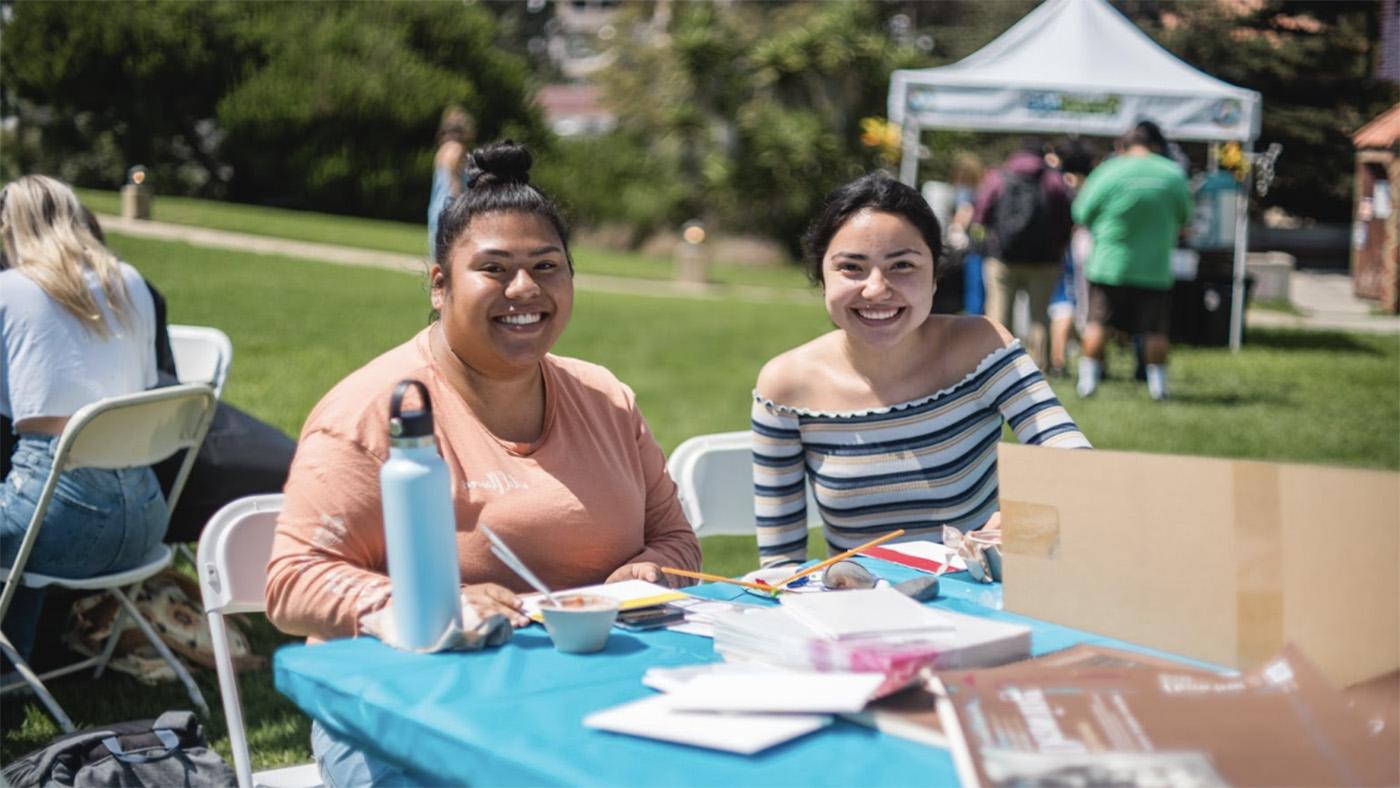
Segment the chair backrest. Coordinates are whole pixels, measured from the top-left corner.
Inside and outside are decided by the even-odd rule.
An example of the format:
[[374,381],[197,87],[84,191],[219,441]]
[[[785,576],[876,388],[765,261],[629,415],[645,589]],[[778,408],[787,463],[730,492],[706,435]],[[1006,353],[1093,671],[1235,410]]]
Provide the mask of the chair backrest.
[[[14,559],[8,569],[9,576],[21,576],[38,539],[49,503],[54,495],[62,472],[79,468],[123,469],[149,466],[183,449],[187,450],[177,475],[166,498],[167,512],[173,512],[213,416],[217,401],[212,389],[204,384],[183,384],[100,400],[83,407],[70,417],[55,447],[53,464]],[[0,611],[8,610],[17,584],[7,584],[0,596]]]
[[277,520],[283,501],[281,493],[240,498],[219,509],[204,528],[198,545],[196,562],[202,598],[210,628],[217,672],[235,770],[240,788],[253,788],[253,778],[236,672],[231,654],[225,615],[243,612],[262,612],[265,608],[264,584]]
[[206,434],[216,406],[216,398],[210,386],[200,384],[184,384],[99,400],[82,408],[70,418],[55,448],[54,469],[59,472],[80,468],[122,469],[153,465],[180,450],[189,449],[167,499],[168,508],[173,511],[196,453]]
[[266,579],[266,566],[271,553],[276,521],[283,502],[282,494],[269,494],[240,498],[222,507],[203,529],[198,545],[196,561],[205,611],[224,614],[264,611],[265,606],[264,587]]
[[221,396],[231,365],[233,354],[233,347],[227,335],[219,329],[211,327],[175,324],[167,327],[179,381],[183,383],[206,383],[214,388],[216,396]]
[[[681,505],[697,536],[726,535],[753,535],[755,531],[751,436],[748,430],[695,436],[686,440],[673,451],[668,460],[668,471],[677,485]],[[820,523],[820,516],[808,490],[808,524]]]

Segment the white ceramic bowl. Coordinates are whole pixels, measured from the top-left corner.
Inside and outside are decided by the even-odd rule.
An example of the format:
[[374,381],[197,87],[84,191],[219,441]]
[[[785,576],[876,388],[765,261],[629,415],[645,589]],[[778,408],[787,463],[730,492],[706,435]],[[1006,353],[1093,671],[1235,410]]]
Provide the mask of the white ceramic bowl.
[[601,650],[605,646],[612,626],[617,616],[619,605],[618,600],[598,595],[571,594],[558,596],[562,606],[554,606],[546,600],[540,607],[545,626],[557,650],[568,653],[589,653]]

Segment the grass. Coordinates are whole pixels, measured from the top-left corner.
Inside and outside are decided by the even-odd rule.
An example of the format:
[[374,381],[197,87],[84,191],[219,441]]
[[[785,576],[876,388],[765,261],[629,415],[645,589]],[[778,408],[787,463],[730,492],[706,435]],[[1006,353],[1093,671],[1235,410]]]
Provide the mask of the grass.
[[[1262,330],[1249,332],[1243,351],[1182,347],[1174,350],[1171,365],[1173,399],[1163,405],[1149,401],[1144,386],[1133,382],[1131,353],[1119,350],[1108,359],[1111,378],[1090,401],[1077,401],[1068,381],[1053,385],[1095,445],[1102,448],[1334,464],[1395,470],[1400,466],[1400,337]],[[217,325],[232,337],[236,353],[225,397],[293,435],[314,403],[341,377],[425,326],[428,308],[422,281],[407,274],[192,247],[113,234],[111,245],[162,290],[169,302],[171,322]],[[667,452],[689,435],[746,428],[752,379],[765,359],[829,328],[827,318],[816,305],[682,299],[579,292],[572,322],[557,350],[604,364],[632,386],[658,440]],[[96,683],[77,676],[57,680],[52,688],[80,726],[156,715],[167,708],[187,708],[190,703],[177,683],[147,688],[119,674]],[[272,688],[268,671],[248,671],[241,681],[252,746],[259,766],[306,761],[308,721]],[[8,760],[56,736],[57,728],[32,698],[7,700],[0,726],[0,760]],[[704,542],[707,571],[738,575],[756,564],[752,538],[714,537]],[[195,672],[215,711],[206,728],[217,749],[228,755],[214,672]],[[255,616],[253,634],[256,652],[268,655],[284,638]],[[175,210],[179,201],[162,197],[156,210]]]
[[1275,299],[1255,299],[1251,301],[1249,308],[1298,316],[1305,315],[1304,311],[1285,298],[1279,298]]
[[[163,195],[153,199],[151,219],[155,221],[310,242],[339,245],[427,257],[426,224],[368,219]],[[578,269],[589,273],[643,279],[662,280],[674,278],[674,264],[668,258],[579,246],[572,249]],[[714,261],[708,268],[708,279],[715,284],[802,289],[808,286],[803,274],[796,266],[753,266]],[[79,198],[94,212],[120,215],[120,193],[78,188]]]

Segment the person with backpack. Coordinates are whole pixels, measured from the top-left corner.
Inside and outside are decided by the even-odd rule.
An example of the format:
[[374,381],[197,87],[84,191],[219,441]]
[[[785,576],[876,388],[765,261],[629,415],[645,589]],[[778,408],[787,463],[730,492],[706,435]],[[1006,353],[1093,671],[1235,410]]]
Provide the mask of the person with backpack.
[[1017,292],[1027,293],[1030,309],[1030,331],[1022,338],[1032,359],[1041,367],[1045,366],[1048,335],[1046,324],[1050,299],[1062,270],[1062,260],[1071,235],[1070,199],[1061,173],[1046,163],[1041,141],[1028,137],[999,169],[988,172],[978,193],[973,223],[983,228],[984,244],[983,270],[986,314],[1006,326],[1011,326],[1012,308]]

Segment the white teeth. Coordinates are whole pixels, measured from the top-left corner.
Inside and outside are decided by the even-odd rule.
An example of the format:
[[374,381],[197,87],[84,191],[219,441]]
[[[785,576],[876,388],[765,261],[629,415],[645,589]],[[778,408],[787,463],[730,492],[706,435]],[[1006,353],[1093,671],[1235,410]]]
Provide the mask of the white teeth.
[[502,316],[498,319],[504,323],[516,325],[529,325],[539,322],[544,317],[539,313],[532,313],[528,314],[510,314]]
[[898,314],[898,309],[862,309],[856,311],[860,316],[868,320],[888,320]]

